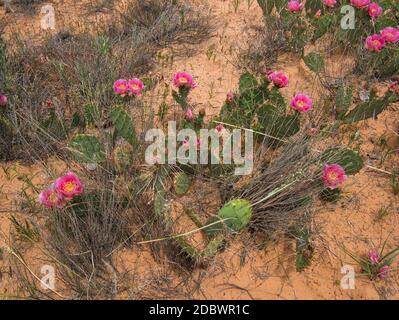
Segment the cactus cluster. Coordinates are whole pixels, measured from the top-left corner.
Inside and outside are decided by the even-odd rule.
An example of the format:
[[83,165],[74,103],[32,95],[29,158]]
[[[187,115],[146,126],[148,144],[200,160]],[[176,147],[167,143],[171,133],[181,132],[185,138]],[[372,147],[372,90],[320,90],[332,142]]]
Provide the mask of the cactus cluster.
[[[135,147],[137,143],[136,134],[132,120],[128,112],[119,106],[116,106],[111,109],[110,116],[112,123],[115,128],[114,141],[119,136],[125,140],[129,145],[121,145],[109,150],[110,156],[113,160],[116,170],[121,171],[126,170],[133,160],[133,147]],[[69,142],[69,147],[76,160],[84,163],[93,164],[97,164],[105,161],[108,157],[105,142],[107,140],[105,136],[99,137],[87,134],[78,134]],[[83,109],[84,118],[86,124],[93,124],[99,121],[100,115],[97,107],[93,105],[86,105]]]
[[[364,164],[362,159],[359,154],[352,150],[343,148],[331,148],[327,150],[320,156],[321,164],[327,164],[332,163],[340,165],[345,171],[345,175],[352,175],[356,174],[363,168]],[[320,197],[323,201],[334,202],[340,197],[341,191],[339,188],[333,189],[326,188],[321,191]]]
[[231,232],[238,232],[244,228],[248,225],[251,219],[252,215],[252,211],[251,204],[247,200],[243,199],[234,199],[227,203],[220,209],[217,216],[221,219]]
[[364,163],[362,159],[358,153],[350,149],[344,148],[330,148],[321,154],[320,159],[322,164],[329,163],[336,163],[343,167],[347,175],[353,175],[357,173],[361,170],[364,165]]
[[[276,86],[269,89],[269,81],[266,77],[262,77],[259,81],[253,74],[245,73],[240,77],[239,84],[239,92],[236,99],[231,102],[226,102],[221,111],[220,117],[221,121],[243,127],[254,127],[256,131],[261,132],[273,137],[280,139],[291,137],[297,133],[300,129],[300,119],[299,114],[295,112],[293,115],[286,115],[287,104]],[[276,143],[272,138],[271,142]]]
[[[190,243],[189,236],[183,236],[179,234],[172,234],[171,237],[184,253],[193,260],[198,262],[205,260],[215,254],[223,245],[225,241],[225,236],[220,232],[210,233],[208,228],[211,228],[214,224],[208,227],[206,226],[213,223],[208,222],[204,225],[201,223],[199,218],[193,210],[187,209],[185,213],[189,219],[191,219],[198,228],[198,232],[203,232],[208,240],[208,242],[202,250]],[[157,178],[155,182],[155,187],[154,210],[156,214],[163,222],[167,229],[173,229],[174,222],[172,218],[171,211],[173,209],[168,198],[165,190],[165,186],[168,176],[168,171],[163,171]],[[176,176],[179,176],[178,180],[184,180],[186,184],[190,179],[182,176],[186,173],[180,173]],[[188,188],[185,186],[182,190]],[[175,191],[176,189],[176,183],[175,185]]]

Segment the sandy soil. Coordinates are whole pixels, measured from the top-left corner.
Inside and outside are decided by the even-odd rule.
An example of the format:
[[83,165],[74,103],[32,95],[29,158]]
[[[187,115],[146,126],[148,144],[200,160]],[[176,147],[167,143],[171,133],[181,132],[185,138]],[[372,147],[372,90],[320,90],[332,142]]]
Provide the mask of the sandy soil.
[[[359,271],[353,262],[343,250],[342,245],[358,255],[366,254],[370,249],[379,247],[388,238],[388,250],[399,245],[398,215],[399,211],[398,197],[393,195],[389,175],[366,167],[362,172],[349,179],[343,190],[343,195],[337,204],[321,205],[315,207],[315,256],[310,266],[302,273],[295,272],[295,242],[286,240],[266,246],[263,250],[246,248],[240,236],[230,242],[225,251],[217,255],[214,262],[207,267],[194,270],[193,277],[201,280],[200,286],[192,298],[225,299],[399,299],[398,261],[394,262],[390,276],[385,281],[371,282],[366,278],[357,276],[355,290],[343,290],[340,285],[342,277],[341,268],[345,265],[353,265]],[[236,13],[230,0],[210,1],[217,29],[214,37],[200,45],[195,56],[188,58],[176,58],[168,68],[156,71],[168,79],[175,70],[185,70],[194,75],[199,87],[192,92],[191,100],[201,103],[196,111],[204,107],[208,117],[217,114],[228,92],[236,87],[241,70],[235,64],[235,56],[231,53],[245,36],[249,26],[261,22],[261,11],[254,3],[249,8],[243,0]],[[382,136],[388,136],[394,148],[398,146],[392,131],[397,129],[398,109],[397,105],[374,121],[368,121],[359,125],[361,151],[368,165],[390,171],[397,167],[399,154],[395,154],[381,165],[382,150],[377,144]],[[6,238],[10,230],[9,215],[14,214],[24,214],[17,205],[23,183],[15,177],[9,180],[5,171],[0,170],[1,191],[0,198],[0,224],[2,233]],[[282,91],[287,98],[300,90],[317,96],[318,88],[311,86],[313,75],[298,58],[288,55],[279,58],[277,68],[285,71],[291,79],[291,85]],[[138,254],[136,249],[123,249],[118,254],[125,268],[133,273],[143,267],[142,280],[151,272],[159,272],[166,266],[155,262],[146,250]],[[12,34],[26,28],[37,33],[39,13],[28,16],[17,13],[10,13],[5,17],[15,21],[6,28],[5,33]],[[0,260],[0,289],[5,295],[12,294],[12,277],[6,256]],[[37,183],[46,183],[46,175],[39,165],[26,166],[17,163],[18,171],[34,176]],[[58,9],[66,16],[71,7],[68,1],[61,5],[61,1],[53,1]],[[388,215],[378,219],[379,209],[388,207]],[[135,280],[137,290],[145,287],[145,281]],[[108,13],[99,12],[93,15],[93,19]],[[11,168],[16,164],[4,163],[3,168]],[[172,52],[165,49],[164,55]],[[214,54],[209,58],[210,49]],[[59,31],[65,26],[61,23]],[[133,293],[129,298],[135,298]]]

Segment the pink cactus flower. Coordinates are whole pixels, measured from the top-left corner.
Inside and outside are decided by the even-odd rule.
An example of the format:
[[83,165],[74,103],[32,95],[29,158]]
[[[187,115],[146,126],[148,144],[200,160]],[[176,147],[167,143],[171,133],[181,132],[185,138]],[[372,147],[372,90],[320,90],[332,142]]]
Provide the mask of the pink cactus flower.
[[375,265],[379,263],[379,256],[378,252],[374,251],[370,251],[368,254],[368,256],[372,264]]
[[381,31],[381,35],[384,40],[389,43],[395,43],[399,41],[399,28],[387,27]]
[[219,125],[216,125],[215,129],[217,133],[221,133],[224,129],[224,126],[221,124],[217,124]]
[[47,208],[51,209],[52,208],[62,208],[64,205],[64,196],[56,191],[54,184],[52,184],[45,190],[41,192],[39,196],[38,201]]
[[288,86],[289,80],[287,76],[281,71],[273,71],[275,72],[270,72],[268,75],[269,80],[272,81],[274,85],[280,88],[282,88]]
[[334,7],[336,5],[337,1],[335,0],[323,0],[323,2],[326,6],[330,7]]
[[191,108],[190,107],[186,110],[185,115],[186,116],[184,116],[186,120],[191,121],[193,118],[193,112]]
[[383,37],[377,34],[369,36],[368,36],[365,43],[365,47],[370,51],[380,52],[385,46],[385,41]]
[[123,97],[125,97],[128,93],[128,84],[127,80],[123,79],[118,79],[120,80],[115,81],[113,86],[114,90],[115,93]]
[[323,174],[322,178],[325,185],[327,187],[332,190],[336,188],[347,180],[347,177],[344,170],[340,165],[336,164],[332,164],[330,165],[326,165],[323,170]]
[[287,6],[289,11],[293,12],[297,12],[302,10],[304,6],[300,1],[294,0],[290,0]]
[[382,16],[383,11],[382,7],[380,7],[377,3],[373,2],[368,7],[368,13],[370,17],[375,18],[380,16],[381,14]]
[[389,270],[389,266],[387,265],[385,265],[379,269],[378,274],[378,278],[382,280],[385,279],[388,274]]
[[234,96],[233,91],[232,93],[231,91],[227,93],[226,100],[227,103],[232,103],[234,100]]
[[197,147],[199,148],[201,146],[201,142],[200,138],[197,138],[196,143]]
[[0,106],[3,107],[7,106],[8,100],[7,96],[3,95],[0,95]]
[[73,198],[75,196],[80,195],[83,191],[83,186],[79,178],[74,174],[70,172],[67,174],[56,179],[55,184],[55,188],[58,193],[62,194],[65,198],[69,200]]
[[179,88],[183,87],[193,89],[191,88],[195,88],[197,85],[194,83],[193,78],[189,73],[185,72],[179,72],[175,74],[173,79],[173,83],[175,87]]
[[301,113],[305,113],[312,109],[313,107],[313,103],[312,99],[308,96],[303,94],[299,94],[295,96],[291,102],[291,107]]
[[351,4],[355,7],[358,8],[365,8],[370,4],[370,0],[351,0]]
[[130,79],[127,84],[129,95],[140,96],[141,96],[142,92],[145,88],[144,84],[141,80],[137,78],[132,78],[134,79]]
[[322,13],[321,9],[320,9],[315,13],[314,17],[317,19],[319,19],[321,17]]
[[398,81],[394,81],[390,83],[389,86],[389,90],[395,92],[395,93],[399,93],[399,83]]
[[53,109],[53,102],[49,97],[46,101],[47,108],[51,109],[52,107]]

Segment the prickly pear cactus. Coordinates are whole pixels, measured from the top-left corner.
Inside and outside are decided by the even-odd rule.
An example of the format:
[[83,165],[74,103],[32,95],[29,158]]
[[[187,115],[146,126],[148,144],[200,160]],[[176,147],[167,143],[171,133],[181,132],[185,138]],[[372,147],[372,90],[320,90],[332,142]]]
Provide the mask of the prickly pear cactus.
[[115,167],[118,171],[118,172],[122,172],[126,170],[131,166],[133,159],[133,149],[131,145],[119,145],[114,149],[113,156]]
[[224,222],[229,229],[234,232],[238,232],[248,225],[251,219],[252,215],[252,209],[250,204],[247,200],[241,199],[234,199],[229,202],[222,207],[219,211],[218,216],[225,221]]
[[353,175],[359,172],[362,168],[364,164],[362,159],[359,154],[349,149],[334,148],[330,148],[321,155],[321,159],[322,163],[336,163],[343,167],[347,175]]
[[369,101],[361,104],[356,107],[346,115],[343,119],[344,122],[349,124],[355,122],[365,120],[370,118],[374,119],[388,107],[391,101],[390,100],[392,93],[388,92],[384,97],[380,99],[376,99],[372,96]]
[[[208,240],[206,246],[200,249],[191,243],[189,235],[182,236],[181,234],[177,233],[172,236],[175,242],[189,258],[197,262],[204,261],[216,253],[223,245],[225,241],[225,236],[221,233],[216,234],[212,237],[205,232],[207,223],[205,226],[201,224],[196,214],[193,210],[186,210],[187,217],[200,229],[196,232],[203,232]],[[167,198],[167,195],[165,191],[165,182],[168,175],[166,172],[165,174],[161,175],[159,181],[156,182],[155,187],[156,192],[154,200],[154,209],[156,214],[163,220],[164,224],[169,231],[172,230],[173,235],[174,224],[175,222],[172,217],[172,212],[173,208]]]
[[294,235],[296,239],[296,268],[297,272],[301,272],[310,265],[313,256],[314,248],[311,240],[310,229],[305,226],[298,228],[295,231]]
[[132,119],[128,113],[121,107],[117,106],[112,108],[110,115],[112,122],[114,125],[116,129],[118,134],[127,141],[133,146],[137,145],[136,144],[136,134]]
[[97,137],[91,135],[87,135],[81,134],[83,135],[78,135],[73,138],[69,145],[72,152],[77,161],[88,163],[99,163],[105,161],[105,153],[103,144],[99,141]]
[[185,173],[184,172],[180,172],[175,176],[174,181],[174,188],[177,195],[182,195],[186,194],[191,184],[191,180],[189,176]]
[[274,105],[265,105],[260,108],[257,111],[258,122],[257,127],[257,131],[263,132],[272,137],[276,137],[278,139],[271,139],[273,144],[278,144],[279,139],[284,139],[292,136],[296,134],[300,129],[300,119],[299,113],[295,113],[292,115],[282,115],[282,113],[286,111],[278,110]]
[[347,87],[342,84],[338,89],[336,95],[335,104],[336,102],[336,110],[338,119],[341,119],[347,112],[348,111],[352,101],[353,93],[353,87],[352,85]]
[[211,239],[215,238],[218,234],[222,233],[223,229],[223,224],[220,218],[221,217],[216,216],[209,218],[205,225],[207,226],[204,230],[205,233],[209,239]]
[[313,72],[318,73],[322,72],[324,70],[325,66],[324,60],[322,56],[319,54],[315,52],[312,52],[307,55],[303,59],[305,63]]

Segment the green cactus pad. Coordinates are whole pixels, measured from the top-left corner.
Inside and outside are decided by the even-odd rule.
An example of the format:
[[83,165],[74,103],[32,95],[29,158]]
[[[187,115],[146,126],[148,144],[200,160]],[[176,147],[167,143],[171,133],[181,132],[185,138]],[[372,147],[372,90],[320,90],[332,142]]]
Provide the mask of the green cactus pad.
[[335,101],[336,105],[336,109],[338,116],[340,120],[346,113],[348,111],[352,101],[353,93],[353,86],[346,87],[342,84],[338,89],[336,95]]
[[351,123],[372,118],[374,119],[387,108],[390,103],[390,99],[391,93],[388,93],[385,97],[381,99],[376,99],[370,96],[370,101],[361,104],[356,107],[346,115],[343,119],[345,123]]
[[313,71],[316,73],[319,73],[323,71],[325,67],[325,65],[323,57],[319,54],[315,52],[312,52],[305,56],[304,59],[305,64]]
[[324,152],[321,156],[321,161],[326,164],[336,163],[343,167],[347,175],[353,175],[359,172],[362,168],[364,164],[362,159],[359,154],[350,149],[330,148]]
[[133,146],[137,145],[136,144],[136,133],[134,127],[133,122],[129,114],[122,108],[117,106],[118,107],[113,107],[113,108],[110,115],[112,121],[114,125],[117,130],[118,134],[131,144]]
[[247,226],[251,219],[252,215],[252,209],[249,202],[243,199],[234,199],[229,202],[222,207],[219,211],[218,216],[225,221],[224,222],[231,231],[237,232],[241,230],[246,226]]
[[[220,217],[216,216],[209,218],[205,225],[208,226],[204,229],[203,230],[205,234],[206,234],[209,239],[213,239],[215,237],[223,231],[223,224],[220,220]],[[219,223],[216,222],[220,221],[219,222]]]
[[174,181],[174,188],[177,195],[182,195],[186,194],[191,184],[191,180],[189,176],[185,173],[184,172],[180,172],[175,176]]
[[78,135],[73,138],[69,145],[76,160],[86,163],[99,163],[105,161],[105,154],[104,147],[97,137],[90,135]]

